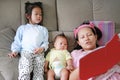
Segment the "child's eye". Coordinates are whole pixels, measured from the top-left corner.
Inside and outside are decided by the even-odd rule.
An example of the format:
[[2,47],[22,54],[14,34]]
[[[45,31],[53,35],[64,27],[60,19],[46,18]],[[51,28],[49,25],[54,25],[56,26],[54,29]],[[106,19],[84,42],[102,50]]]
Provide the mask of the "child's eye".
[[35,12],[36,17],[37,15],[42,16],[42,14],[36,13]]
[[42,14],[39,14],[39,16],[42,16]]
[[66,46],[68,44],[63,44]]
[[36,12],[35,15],[38,15]]

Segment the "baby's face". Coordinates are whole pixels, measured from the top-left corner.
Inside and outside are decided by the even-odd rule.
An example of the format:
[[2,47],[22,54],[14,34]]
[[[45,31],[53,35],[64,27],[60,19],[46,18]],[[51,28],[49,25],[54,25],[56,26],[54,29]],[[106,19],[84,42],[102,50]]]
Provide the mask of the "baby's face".
[[58,38],[57,36],[56,42],[55,40],[54,46],[56,50],[66,50],[67,48],[67,44],[68,46],[67,41],[65,38],[59,36]]

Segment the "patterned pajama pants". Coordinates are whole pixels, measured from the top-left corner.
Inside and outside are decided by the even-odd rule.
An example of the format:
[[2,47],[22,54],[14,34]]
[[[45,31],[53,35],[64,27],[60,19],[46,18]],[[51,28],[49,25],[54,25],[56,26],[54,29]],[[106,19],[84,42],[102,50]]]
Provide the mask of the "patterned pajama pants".
[[30,80],[30,74],[33,70],[33,80],[44,80],[43,76],[44,74],[44,63],[45,59],[44,58],[44,54],[43,53],[41,54],[36,54],[30,53],[26,51],[23,51],[21,54],[21,56],[19,60],[19,75],[18,80]]

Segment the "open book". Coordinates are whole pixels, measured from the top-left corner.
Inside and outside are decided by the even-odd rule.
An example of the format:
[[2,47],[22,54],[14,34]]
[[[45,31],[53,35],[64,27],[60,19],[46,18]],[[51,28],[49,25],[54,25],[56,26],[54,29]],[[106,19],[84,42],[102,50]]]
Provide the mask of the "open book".
[[92,77],[97,76],[106,72],[107,71],[120,61],[120,40],[118,36],[118,34],[115,34],[111,40],[103,47],[101,47],[96,49],[92,52],[84,57],[80,60],[80,70],[79,68],[80,72],[79,70],[80,79],[83,80],[87,80]]

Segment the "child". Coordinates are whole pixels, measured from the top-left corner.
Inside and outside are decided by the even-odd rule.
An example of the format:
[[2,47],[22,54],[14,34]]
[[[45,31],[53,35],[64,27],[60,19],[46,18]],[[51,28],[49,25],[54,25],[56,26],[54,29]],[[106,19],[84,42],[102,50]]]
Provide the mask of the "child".
[[[46,58],[45,71],[46,73],[47,71],[47,80],[55,80],[54,77],[57,79],[61,78],[59,79],[62,80],[68,80],[69,75],[69,71],[73,70],[72,61],[72,59],[69,52],[67,50],[68,44],[66,36],[64,34],[60,34],[56,36],[54,40],[54,48],[50,50],[51,51],[47,54]],[[47,69],[48,64],[49,62],[49,66],[50,70]]]
[[[76,39],[78,44],[79,44],[79,50],[77,46],[77,48],[74,48],[77,50],[73,50],[71,53],[73,60],[73,64],[75,68],[73,72],[71,72],[69,80],[79,80],[80,76],[79,75],[79,63],[80,59],[81,59],[91,52],[98,47],[100,46],[97,44],[98,39],[99,41],[102,36],[102,34],[100,30],[91,23],[89,22],[84,22],[84,23],[74,30],[74,34],[75,38]],[[91,77],[90,80],[120,80],[120,67],[118,66],[116,66],[112,68],[111,71],[106,72],[105,74],[101,75],[95,77],[95,75],[92,79]],[[118,72],[116,70],[117,68]],[[102,66],[104,66],[103,64]],[[115,74],[114,72],[115,70]]]
[[43,14],[42,10],[42,6],[41,2],[33,2],[35,3],[26,2],[25,7],[25,15],[28,22],[26,23],[28,24],[22,25],[20,26],[17,31],[15,36],[14,41],[11,46],[12,53],[8,54],[8,56],[12,58],[12,57],[16,57],[18,54],[19,53],[20,53],[19,66],[19,78],[17,79],[22,80],[30,80],[30,74],[33,70],[33,80],[45,80],[43,79],[44,67],[44,51],[46,51],[48,47],[48,31],[45,27],[40,25],[42,21],[42,14]]

